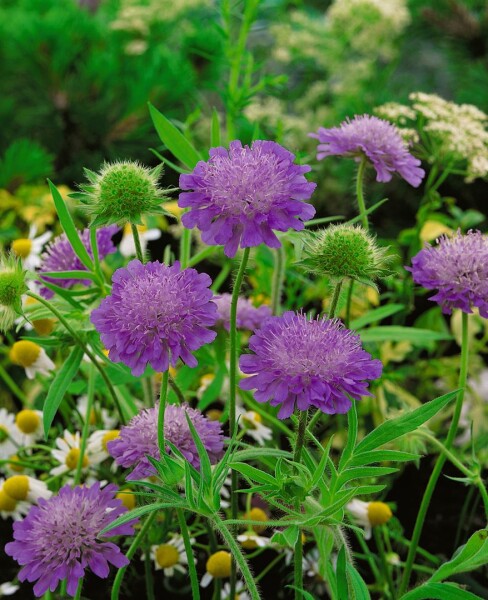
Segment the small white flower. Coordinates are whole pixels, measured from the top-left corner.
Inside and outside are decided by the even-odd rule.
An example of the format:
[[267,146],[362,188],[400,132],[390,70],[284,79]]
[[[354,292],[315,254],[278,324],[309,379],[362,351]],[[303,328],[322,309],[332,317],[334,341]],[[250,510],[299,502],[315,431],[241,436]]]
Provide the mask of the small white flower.
[[346,509],[350,512],[353,519],[357,524],[363,527],[365,531],[364,536],[365,540],[370,540],[372,533],[372,526],[381,525],[385,523],[391,518],[392,514],[390,507],[386,504],[382,502],[365,502],[355,498],[346,505]]
[[250,436],[261,446],[265,445],[265,442],[272,439],[272,430],[268,427],[262,424],[262,418],[260,414],[254,411],[247,411],[242,407],[236,406],[236,412],[239,417],[239,426],[246,431],[246,434]]
[[21,519],[30,512],[31,504],[24,501],[18,501],[8,495],[3,489],[4,478],[0,478],[0,515],[3,519],[7,519],[11,518],[16,521]]
[[[154,562],[156,570],[163,570],[165,576],[172,577],[177,572],[184,574],[187,572],[188,558],[185,549],[184,541],[181,535],[176,534],[164,544],[152,545],[150,549],[150,555]],[[195,543],[195,538],[190,539],[191,544]],[[143,560],[146,555],[142,555]]]
[[97,430],[90,435],[87,445],[87,452],[91,459],[92,463],[97,464],[101,463],[110,456],[107,447],[107,443],[116,439],[119,436],[120,430]]
[[[53,475],[60,475],[71,471],[75,471],[77,467],[80,455],[80,446],[81,440],[79,431],[72,435],[68,430],[65,430],[63,438],[57,438],[56,443],[57,449],[51,449],[52,456],[60,463],[59,466],[53,468],[50,472]],[[92,464],[91,458],[85,450],[82,463],[82,472],[86,472]]]
[[[236,591],[235,600],[251,600],[250,595],[245,591],[245,586],[243,582],[238,580],[236,584]],[[221,591],[221,600],[231,600],[231,588],[230,583],[226,582],[223,587]]]
[[32,225],[30,229],[28,238],[20,238],[13,241],[11,246],[14,254],[20,257],[24,268],[33,271],[42,263],[40,256],[44,246],[52,236],[52,232],[48,231],[37,237],[35,237],[37,230],[36,226]]
[[55,369],[55,365],[47,355],[44,349],[36,343],[26,340],[22,340],[14,343],[9,353],[10,360],[15,364],[24,367],[27,378],[34,379],[37,373],[47,376]]
[[25,475],[13,475],[5,480],[2,485],[3,491],[10,497],[19,502],[24,501],[36,504],[40,498],[47,499],[51,497],[52,493],[48,488],[45,482]]
[[31,409],[23,409],[16,414],[15,420],[16,426],[20,433],[23,446],[30,446],[38,440],[43,438],[43,415],[42,411]]
[[22,444],[21,435],[15,423],[15,415],[9,412],[4,408],[0,408],[0,459],[5,459],[10,457],[17,452],[19,448]]
[[[136,249],[130,224],[127,224],[124,228],[122,239],[119,246],[119,250],[124,257],[135,256],[136,254]],[[139,233],[139,237],[143,255],[146,251],[147,247],[149,241],[155,240],[161,238],[162,232],[158,229],[147,229],[147,226],[136,226]]]
[[248,550],[253,550],[260,547],[265,547],[270,545],[270,539],[266,537],[260,536],[255,532],[251,530],[237,536],[237,540],[241,543],[242,547]]
[[[99,408],[98,403],[93,403],[90,417],[90,425],[97,425],[98,417],[100,418],[102,427],[106,430],[112,430],[117,426],[118,422],[117,416],[113,416],[107,408]],[[84,395],[78,398],[76,403],[77,409],[84,420],[86,416],[88,403],[88,396]]]
[[20,586],[12,583],[10,582],[6,582],[2,584],[0,584],[0,598],[4,596],[8,596],[12,595],[16,593]]
[[214,553],[208,558],[206,565],[206,571],[201,581],[200,585],[204,588],[208,586],[214,578],[221,579],[230,577],[232,558],[229,552],[221,550]]

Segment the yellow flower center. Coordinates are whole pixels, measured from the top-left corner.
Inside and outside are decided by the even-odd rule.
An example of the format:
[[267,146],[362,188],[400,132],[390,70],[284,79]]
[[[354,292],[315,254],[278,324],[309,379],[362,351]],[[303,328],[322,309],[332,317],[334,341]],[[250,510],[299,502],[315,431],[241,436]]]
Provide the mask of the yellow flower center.
[[12,242],[11,247],[12,251],[18,256],[22,258],[27,258],[31,252],[32,246],[32,240],[24,238],[20,238]]
[[127,509],[129,511],[135,508],[136,504],[136,497],[129,489],[124,489],[116,494],[116,498],[120,500]]
[[209,420],[214,421],[219,421],[222,415],[222,411],[218,409],[211,409],[206,412],[206,416]]
[[12,498],[17,501],[21,501],[26,499],[29,491],[29,480],[27,476],[23,475],[16,475],[9,478],[4,482],[3,486],[3,490],[6,494]]
[[381,525],[387,523],[392,516],[392,512],[389,506],[382,502],[370,502],[367,509],[368,515],[368,520],[372,526]]
[[[268,517],[264,510],[257,507],[253,507],[249,513],[244,514],[244,520],[261,521],[266,522],[268,519]],[[259,533],[263,532],[266,528],[265,526],[255,525],[251,525],[252,529],[256,532]]]
[[206,569],[208,573],[217,579],[221,578],[225,578],[230,576],[231,568],[231,553],[224,551],[218,551],[210,556],[206,564]]
[[254,411],[250,411],[242,415],[242,419],[248,428],[254,429],[258,429],[257,428],[256,424],[261,424],[262,422],[262,418],[260,414]]
[[32,325],[35,331],[41,336],[48,336],[52,332],[54,328],[55,320],[48,318],[44,318],[42,319],[37,319],[32,321]]
[[177,217],[179,217],[183,211],[183,209],[178,206],[178,202],[176,201],[172,201],[168,202],[165,202],[163,206],[166,211],[173,215]]
[[13,462],[8,462],[8,466],[12,471],[16,472],[20,472],[24,471],[24,467],[22,465],[16,464],[19,459],[18,455],[15,454],[9,457]]
[[0,511],[11,512],[15,510],[17,504],[16,500],[11,497],[2,489],[0,489]]
[[107,443],[114,440],[119,436],[120,432],[119,430],[112,430],[106,432],[102,439],[102,447],[107,453]]
[[[132,230],[131,225],[132,224],[128,223],[124,225],[124,235],[132,235]],[[139,233],[143,233],[147,231],[147,226],[143,225],[136,225],[137,230]]]
[[[66,457],[65,462],[66,466],[71,470],[76,468],[79,460],[80,454],[80,448],[71,448],[68,453]],[[87,467],[89,463],[88,458],[85,454],[83,457],[82,466],[83,468]]]
[[24,409],[19,412],[16,416],[16,424],[19,430],[26,434],[30,434],[36,431],[40,425],[40,418],[36,411],[28,409]]
[[159,566],[163,568],[168,568],[173,566],[179,562],[179,553],[177,549],[172,545],[168,544],[163,544],[158,546],[155,553],[156,561]]
[[9,439],[9,432],[7,428],[5,426],[1,425],[0,426],[0,444],[3,443]]
[[33,342],[25,340],[14,342],[9,354],[11,361],[16,364],[25,368],[33,365],[38,358],[41,352],[41,347]]

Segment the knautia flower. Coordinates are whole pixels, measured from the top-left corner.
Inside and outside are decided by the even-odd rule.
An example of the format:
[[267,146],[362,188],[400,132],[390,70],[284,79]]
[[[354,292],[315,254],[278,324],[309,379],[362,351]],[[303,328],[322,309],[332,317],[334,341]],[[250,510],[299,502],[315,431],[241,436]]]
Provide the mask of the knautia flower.
[[309,320],[306,315],[288,311],[281,316],[269,318],[264,324],[249,340],[249,348],[254,353],[240,356],[240,369],[251,376],[240,381],[240,388],[247,390],[257,389],[253,397],[259,402],[269,401],[274,406],[281,405],[277,418],[283,419],[289,417],[296,407],[301,411],[313,406],[327,414],[346,413],[351,406],[350,398],[358,400],[365,395],[371,395],[368,391],[368,380],[373,380],[381,376],[382,366],[379,360],[373,360],[369,354],[362,349],[360,338],[351,331],[345,328],[339,320],[322,318]]
[[[126,566],[130,562],[113,542],[103,541],[100,532],[122,514],[126,511],[119,500],[115,499],[116,486],[110,484],[101,490],[98,482],[89,487],[71,487],[66,485],[54,496],[48,500],[40,499],[38,506],[33,506],[25,519],[14,524],[14,540],[5,546],[5,552],[23,566],[18,576],[19,581],[36,582],[33,589],[34,593],[37,597],[41,596],[48,590],[55,591],[60,581],[67,580],[67,593],[74,597],[80,579],[84,576],[87,567],[100,578],[106,578],[109,573],[109,563],[119,568]],[[133,535],[134,521],[112,528],[106,536]]]
[[300,264],[308,271],[320,276],[326,275],[335,283],[347,278],[370,285],[375,286],[374,281],[387,273],[388,259],[386,255],[387,249],[378,247],[374,238],[363,227],[346,224],[332,225],[325,229],[316,232],[312,232],[305,238],[304,257]]
[[[158,413],[158,404],[156,406],[142,411],[130,420],[129,425],[121,427],[120,436],[107,444],[108,451],[118,464],[126,468],[135,467],[131,473],[127,476],[127,480],[137,480],[156,474],[156,470],[148,460],[147,455],[157,460],[160,456],[157,433]],[[206,418],[200,411],[183,404],[179,406],[167,404],[164,417],[164,431],[165,439],[173,444],[192,465],[198,469],[201,462],[186,419],[186,414],[190,418],[208,454],[212,464],[216,463],[221,457],[223,452],[223,431],[220,423]]]
[[336,155],[355,158],[358,160],[364,157],[373,165],[377,174],[377,182],[389,182],[392,178],[392,174],[396,172],[415,188],[419,186],[425,174],[424,170],[419,167],[421,161],[410,154],[408,148],[398,130],[392,123],[374,116],[366,115],[355,116],[353,120],[346,120],[338,127],[326,129],[321,127],[316,134],[312,133],[308,135],[319,140],[317,159],[320,160],[328,156]]
[[[123,236],[119,245],[119,250],[124,257],[136,256],[136,248],[131,226],[130,224],[125,224],[123,231]],[[155,228],[153,229],[149,229],[143,225],[136,225],[141,246],[142,253],[145,254],[147,247],[149,241],[155,240],[160,238],[162,234],[161,230]]]
[[[56,279],[41,275],[45,272],[66,271],[79,270],[84,271],[88,270],[75,253],[65,233],[55,238],[48,246],[46,250],[41,257],[42,261],[38,270],[41,282],[44,281],[65,288],[69,288],[76,284],[87,286],[91,285],[91,280],[87,279],[86,280],[69,278],[63,279]],[[99,229],[96,234],[99,258],[103,260],[106,256],[115,252],[116,248],[112,241],[112,237],[119,229],[115,226],[111,226],[105,228]],[[92,257],[92,253],[90,241],[90,229],[85,229],[80,233],[80,238],[88,253]],[[43,297],[50,298],[54,295],[53,291],[43,286],[40,292]]]
[[20,261],[12,256],[0,256],[0,332],[6,332],[13,326],[17,317],[22,314],[22,296],[28,289],[25,279],[26,271],[24,270]]
[[4,408],[0,408],[0,459],[6,459],[17,452],[21,443],[21,434],[15,423],[15,415],[9,412]]
[[[254,306],[250,300],[243,297],[239,297],[237,303],[237,328],[241,329],[252,330],[259,328],[265,319],[272,315],[271,308],[267,305],[262,305],[258,307]],[[225,293],[215,297],[213,300],[217,306],[219,318],[218,317],[217,326],[223,326],[228,332],[230,329],[230,317],[232,294]]]
[[17,238],[12,242],[11,247],[13,254],[22,259],[22,263],[25,268],[32,271],[36,269],[41,264],[41,260],[40,256],[44,246],[52,236],[52,231],[47,231],[36,238],[37,227],[33,224],[30,229],[28,238]]
[[[172,577],[177,572],[183,574],[187,573],[188,558],[185,549],[184,541],[181,535],[175,534],[168,541],[162,544],[158,544],[150,546],[150,555],[154,563],[156,571],[163,570],[165,576]],[[195,539],[191,537],[190,541],[191,545],[195,543]],[[145,558],[144,553],[141,558]]]
[[346,505],[346,508],[350,513],[356,523],[364,528],[364,536],[367,540],[371,538],[373,526],[382,525],[388,522],[392,516],[392,512],[390,508],[386,503],[377,501],[373,502],[365,502],[355,498]]
[[3,492],[12,498],[17,501],[24,501],[32,503],[37,503],[40,498],[49,499],[53,493],[48,488],[45,482],[25,475],[15,475],[8,478],[4,481],[2,486]]
[[413,280],[427,289],[435,289],[439,291],[429,299],[436,302],[441,306],[443,313],[451,314],[453,308],[457,308],[466,313],[472,313],[473,307],[478,307],[481,317],[488,318],[488,236],[484,235],[479,231],[469,231],[465,236],[459,231],[451,237],[443,236],[438,240],[438,246],[426,245],[412,260],[412,267],[406,269],[412,272]]
[[179,207],[191,209],[182,216],[183,225],[188,228],[198,227],[202,233],[202,241],[210,245],[224,245],[224,253],[229,257],[235,256],[238,248],[254,247],[263,243],[272,248],[281,247],[280,242],[273,231],[303,230],[305,221],[313,217],[315,209],[304,201],[309,200],[317,184],[307,181],[303,174],[311,170],[309,166],[294,164],[295,156],[277,143],[270,141],[256,140],[249,148],[237,140],[230,143],[229,150],[219,147],[210,149],[210,159],[206,162],[200,161],[192,173],[180,175],[179,187],[185,191],[179,195]]
[[217,318],[217,307],[212,301],[213,295],[210,289],[211,279],[207,274],[200,274],[192,268],[181,270],[178,262],[170,267],[157,261],[143,264],[138,260],[133,260],[124,268],[118,269],[113,276],[112,294],[103,299],[99,307],[92,312],[91,320],[100,334],[102,342],[109,351],[110,360],[126,364],[135,376],[141,375],[149,363],[156,371],[163,372],[168,370],[170,364],[175,368],[179,357],[191,368],[198,364],[192,352],[215,339],[217,333],[207,328],[214,325]]
[[206,565],[206,572],[202,578],[201,583],[201,587],[207,587],[214,578],[219,579],[230,577],[231,569],[232,557],[229,552],[221,550],[214,553],[208,558]]
[[14,343],[9,353],[10,360],[16,365],[24,367],[27,378],[34,379],[37,373],[47,376],[55,369],[55,364],[48,356],[43,348],[34,342],[27,340],[22,340]]
[[168,190],[161,189],[157,184],[163,168],[163,164],[150,170],[137,162],[129,161],[122,161],[113,163],[105,163],[99,174],[85,169],[85,174],[90,183],[79,185],[81,192],[71,195],[83,201],[87,210],[92,216],[91,226],[97,227],[114,224],[123,225],[127,223],[140,224],[142,215],[147,214],[166,214],[161,205]]

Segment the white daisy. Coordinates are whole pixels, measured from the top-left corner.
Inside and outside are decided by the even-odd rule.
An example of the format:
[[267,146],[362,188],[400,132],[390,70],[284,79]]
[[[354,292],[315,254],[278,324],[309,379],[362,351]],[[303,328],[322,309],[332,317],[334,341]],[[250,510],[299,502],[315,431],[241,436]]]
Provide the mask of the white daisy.
[[[238,580],[236,584],[236,591],[235,600],[251,600],[250,595],[245,591],[245,586],[243,582]],[[230,583],[226,582],[223,587],[221,591],[221,600],[231,600],[231,588]]]
[[[110,411],[105,408],[100,408],[98,404],[94,402],[92,406],[90,417],[90,425],[95,426],[100,420],[102,427],[106,430],[113,430],[119,422],[117,416],[112,415]],[[88,402],[88,395],[83,395],[78,398],[76,403],[77,409],[83,419],[86,417]]]
[[265,547],[270,545],[270,539],[266,537],[260,536],[252,530],[249,530],[244,533],[237,536],[237,539],[246,550],[252,550],[256,549],[260,547]]
[[31,225],[28,238],[20,238],[13,241],[11,247],[13,253],[22,259],[23,268],[33,271],[42,263],[40,256],[44,246],[52,236],[52,232],[48,231],[37,237],[35,237],[37,230],[37,226]]
[[219,579],[230,577],[232,557],[229,552],[221,550],[221,551],[216,552],[209,557],[206,564],[206,571],[201,581],[200,585],[204,588],[208,586],[214,578]]
[[[130,223],[126,224],[124,228],[122,239],[119,246],[119,250],[124,257],[135,256],[136,254],[136,249]],[[145,226],[137,225],[142,252],[143,254],[146,252],[147,246],[149,241],[155,240],[161,238],[162,232],[158,229],[149,229]]]
[[99,464],[109,457],[110,455],[107,449],[107,443],[116,439],[119,435],[120,431],[116,429],[112,430],[98,430],[92,433],[89,438],[87,444],[87,453],[90,455],[92,463]]
[[15,454],[21,445],[21,436],[19,431],[15,424],[15,415],[9,412],[4,408],[0,408],[0,459],[5,459]]
[[[57,438],[56,443],[57,449],[51,449],[52,456],[60,463],[59,466],[53,468],[50,472],[53,475],[59,475],[76,470],[80,454],[80,444],[81,440],[80,433],[71,434],[68,430],[65,430],[63,438]],[[82,472],[86,472],[92,464],[92,462],[86,450],[82,462]]]
[[8,495],[3,489],[4,478],[0,478],[0,516],[4,519],[12,518],[14,520],[21,520],[30,511],[31,505],[30,503],[23,501],[18,501]]
[[13,475],[5,480],[3,483],[2,488],[5,493],[16,501],[24,501],[32,503],[37,503],[40,498],[49,499],[53,493],[48,488],[45,482],[25,475]]
[[32,445],[36,441],[43,438],[43,415],[42,411],[30,409],[23,409],[16,414],[15,421],[17,428],[20,432],[23,445],[26,446]]
[[272,439],[272,430],[268,427],[262,424],[262,418],[260,414],[254,411],[247,411],[242,407],[236,405],[236,413],[239,418],[239,426],[261,446],[265,445],[265,442]]
[[10,582],[6,582],[2,584],[0,584],[0,597],[12,595],[17,592],[17,590],[21,587],[18,585],[14,584]]
[[37,372],[47,376],[55,369],[55,365],[47,355],[44,349],[34,342],[26,340],[22,340],[14,343],[9,353],[10,360],[15,364],[24,367],[27,378],[34,379]]
[[346,508],[350,513],[354,521],[359,525],[363,527],[365,531],[364,536],[366,540],[370,539],[372,534],[372,527],[375,526],[385,524],[393,516],[390,507],[386,504],[382,502],[365,502],[355,498],[346,505]]
[[[150,555],[154,562],[156,570],[163,570],[165,576],[172,577],[177,572],[184,574],[187,572],[188,558],[185,549],[184,541],[181,535],[176,534],[166,542],[164,544],[152,545],[150,549]],[[194,538],[189,539],[192,545],[195,541]],[[146,558],[143,554],[141,558]]]

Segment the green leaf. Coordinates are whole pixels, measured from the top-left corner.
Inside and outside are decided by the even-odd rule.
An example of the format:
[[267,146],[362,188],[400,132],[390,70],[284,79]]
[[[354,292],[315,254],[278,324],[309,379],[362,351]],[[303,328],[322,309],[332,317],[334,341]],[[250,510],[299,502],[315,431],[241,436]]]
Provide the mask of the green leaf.
[[371,600],[370,594],[366,584],[359,573],[352,564],[348,563],[346,567],[350,582],[352,587],[353,595],[352,600]]
[[54,184],[48,179],[48,182],[50,189],[61,225],[74,251],[83,264],[91,271],[93,268],[93,262],[80,238],[71,215],[68,210],[65,202]]
[[280,545],[280,546],[294,548],[297,542],[300,531],[297,526],[290,526],[281,531],[278,531],[274,533],[271,539],[271,542]]
[[337,590],[337,594],[338,598],[349,598],[347,579],[346,572],[346,558],[345,547],[341,546],[338,554],[337,561],[336,572]]
[[221,145],[221,132],[220,128],[219,115],[217,110],[214,107],[212,112],[211,135],[211,147],[217,147]]
[[400,600],[483,600],[478,596],[465,590],[449,583],[434,583],[428,582],[403,595]]
[[150,114],[157,132],[164,145],[171,151],[173,155],[192,171],[201,158],[201,157],[193,146],[183,134],[161,113],[149,102]]
[[488,530],[484,529],[476,532],[470,537],[466,544],[459,548],[451,560],[441,565],[429,580],[433,582],[438,582],[448,578],[453,574],[470,571],[478,568],[488,563]]
[[[376,203],[365,211],[364,212],[365,215],[369,215],[375,211],[390,199],[384,198]],[[359,215],[355,217],[346,222],[349,224],[353,224],[360,221],[362,219],[361,215]]]
[[368,467],[364,467],[348,468],[340,473],[337,480],[337,486],[340,488],[349,482],[350,482],[367,477],[379,477],[391,474],[396,472],[399,470],[394,467],[378,467],[372,466]]
[[406,307],[402,304],[389,304],[370,311],[358,318],[354,320],[350,323],[350,329],[355,329],[353,330],[361,329],[367,325],[379,321],[399,312]]
[[74,346],[69,356],[61,368],[57,373],[49,388],[47,396],[44,403],[43,412],[43,425],[45,438],[47,439],[50,427],[66,392],[74,377],[77,373],[84,353],[83,349],[78,346]]
[[375,449],[401,436],[414,430],[434,416],[452,400],[457,396],[457,390],[439,397],[427,403],[412,411],[407,412],[399,417],[385,421],[363,439],[356,448],[356,454]]
[[413,345],[422,346],[427,345],[434,341],[449,340],[453,337],[448,333],[444,333],[425,329],[397,326],[380,326],[371,328],[358,332],[363,343],[374,342],[393,341],[397,342],[404,341],[410,341]]
[[314,596],[305,590],[294,585],[287,585],[286,588],[294,589],[295,590],[300,591],[302,595],[304,600],[315,600]]
[[89,279],[93,281],[97,281],[96,277],[93,273],[89,271],[79,270],[74,270],[72,271],[62,271],[42,272],[42,276],[49,277],[55,279],[77,279],[84,280]]
[[360,453],[355,453],[349,462],[349,466],[357,467],[375,463],[388,462],[401,462],[417,460],[421,456],[413,453],[391,450],[374,450]]
[[197,449],[200,460],[200,469],[201,477],[204,482],[210,483],[212,479],[211,463],[206,449],[205,448],[196,429],[187,412],[185,410],[185,416],[194,442]]
[[358,425],[357,414],[357,410],[356,403],[352,402],[351,408],[348,412],[348,425],[347,442],[345,447],[342,453],[339,464],[339,469],[340,471],[348,461],[353,454],[357,439]]
[[228,464],[229,468],[233,469],[241,473],[245,476],[252,480],[262,484],[268,484],[276,487],[276,481],[274,477],[265,472],[244,463],[237,462],[233,462]]
[[[160,502],[138,507],[129,512],[122,514],[100,532],[100,536],[119,526],[152,512],[168,508],[180,507],[177,503],[173,502],[172,503]],[[185,506],[184,500],[181,501],[181,507]]]

